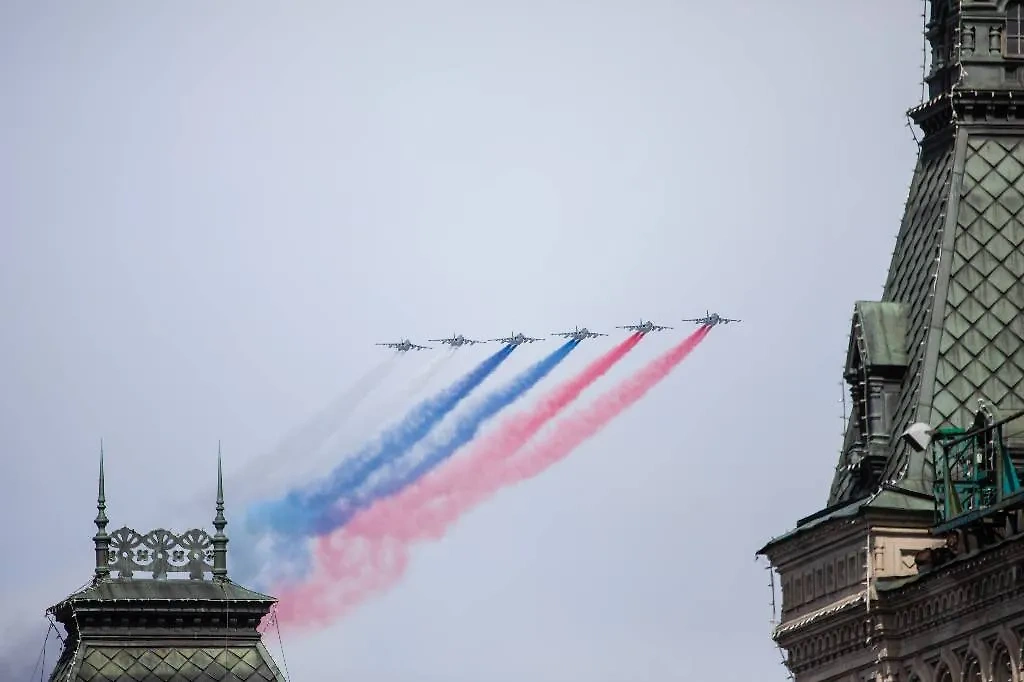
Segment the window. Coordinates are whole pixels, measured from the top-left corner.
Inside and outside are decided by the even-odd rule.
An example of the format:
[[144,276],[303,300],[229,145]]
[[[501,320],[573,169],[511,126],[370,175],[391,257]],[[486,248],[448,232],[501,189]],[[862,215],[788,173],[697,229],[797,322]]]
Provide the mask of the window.
[[1006,15],[1006,24],[1004,35],[1005,55],[1012,57],[1024,57],[1024,3],[1017,1],[1007,4]]
[[1003,645],[999,644],[993,657],[992,682],[1012,682],[1013,678],[1012,669],[1012,665],[1008,650]]
[[973,654],[968,657],[964,670],[963,678],[964,682],[982,682],[981,667],[977,658]]

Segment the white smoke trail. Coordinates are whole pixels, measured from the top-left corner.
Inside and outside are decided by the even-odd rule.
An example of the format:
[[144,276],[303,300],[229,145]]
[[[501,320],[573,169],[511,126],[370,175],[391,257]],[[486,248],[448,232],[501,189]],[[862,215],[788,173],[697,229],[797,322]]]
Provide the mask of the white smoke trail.
[[[456,354],[455,348],[447,353],[437,356],[406,385],[387,398],[367,415],[358,420],[360,424],[367,426],[375,431],[394,419],[396,414],[405,413],[419,396],[451,361]],[[294,478],[305,480],[316,478],[339,464],[350,451],[355,448],[358,441],[367,437],[367,429],[363,428],[356,432],[346,430],[333,433],[319,448],[315,455],[309,458],[309,466],[304,467],[300,476]]]
[[[285,469],[306,458],[315,451],[340,428],[362,403],[395,369],[399,354],[395,353],[371,368],[324,408],[286,434],[274,448],[252,460],[242,463],[236,470],[225,472],[225,487],[231,491],[227,494],[234,503],[247,501],[267,492],[268,488],[277,487],[277,480]],[[192,500],[191,506],[210,507],[213,499],[212,490],[206,489]]]

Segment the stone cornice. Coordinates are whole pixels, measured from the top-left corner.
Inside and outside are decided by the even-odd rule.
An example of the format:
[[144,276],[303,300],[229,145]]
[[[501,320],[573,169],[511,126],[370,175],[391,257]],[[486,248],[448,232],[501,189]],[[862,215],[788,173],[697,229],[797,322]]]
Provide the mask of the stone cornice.
[[864,652],[870,648],[870,623],[863,593],[859,598],[813,620],[778,636],[777,643],[788,651],[788,668],[795,674],[820,667],[838,659]]
[[781,569],[820,554],[823,547],[833,547],[842,544],[847,540],[853,540],[863,534],[866,530],[858,517],[843,517],[824,521],[818,525],[802,530],[798,527],[787,536],[783,536],[769,543],[761,550],[774,566]]
[[893,590],[880,590],[877,603],[880,612],[885,616],[879,624],[884,635],[906,636],[937,627],[944,623],[968,617],[972,613],[989,608],[998,603],[1024,596],[1024,537],[1018,536],[1002,544],[942,567]]
[[784,623],[776,628],[773,639],[789,652],[788,667],[795,674],[818,668],[839,658],[854,655],[877,646],[883,651],[900,649],[890,645],[958,621],[965,621],[978,614],[1002,604],[1020,604],[1020,611],[1024,614],[1024,535],[1020,535],[988,549],[891,587],[882,584],[878,590],[872,590],[870,609],[866,606],[863,593]]
[[789,634],[794,633],[817,623],[822,622],[837,614],[848,611],[859,605],[863,608],[866,600],[866,592],[862,591],[849,595],[833,603],[810,612],[783,622],[776,627],[773,633],[773,639],[780,642]]

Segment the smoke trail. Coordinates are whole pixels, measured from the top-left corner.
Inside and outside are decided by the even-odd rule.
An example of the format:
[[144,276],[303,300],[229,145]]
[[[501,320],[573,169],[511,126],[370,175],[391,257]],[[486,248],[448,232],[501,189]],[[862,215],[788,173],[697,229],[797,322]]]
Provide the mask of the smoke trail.
[[412,380],[409,385],[407,399],[417,396],[437,375],[448,363],[455,355],[455,349],[450,349],[442,355],[435,357],[423,372]]
[[707,335],[711,327],[701,327],[682,342],[603,395],[585,410],[557,424],[553,434],[520,456],[503,459],[490,451],[481,451],[478,457],[468,457],[425,477],[398,496],[377,503],[352,519],[348,525],[317,542],[317,573],[305,584],[279,591],[279,617],[281,623],[293,627],[310,626],[340,617],[374,593],[387,589],[401,578],[407,565],[410,546],[417,541],[439,538],[463,514],[501,489],[537,475],[564,457],[642,397],[686,358]]
[[310,522],[324,513],[339,497],[356,489],[378,468],[406,452],[427,435],[434,425],[448,414],[498,367],[513,351],[515,347],[506,345],[451,386],[421,403],[396,425],[385,431],[378,439],[338,466],[318,486],[289,492],[281,499],[253,506],[247,515],[249,529],[255,532],[265,529],[289,536],[310,534]]
[[381,424],[393,416],[399,407],[407,406],[413,400],[417,398],[420,394],[450,362],[456,355],[455,349],[451,349],[446,353],[437,356],[418,374],[411,379],[401,393],[393,396],[379,405],[362,421],[370,425]]
[[[327,406],[299,425],[287,432],[274,448],[226,475],[226,479],[233,495],[249,493],[260,494],[260,484],[273,477],[283,463],[293,462],[296,457],[305,457],[319,449],[354,412],[359,406],[393,371],[397,365],[398,352],[381,361],[366,372]],[[213,496],[212,491],[194,498],[190,506],[206,507],[212,504]],[[181,502],[175,502],[174,506],[179,506]]]
[[[390,419],[397,412],[400,405],[406,405],[418,396],[449,363],[454,356],[454,350],[447,353],[435,356],[422,371],[412,378],[399,394],[391,396],[362,416],[358,420],[363,427],[376,428]],[[332,434],[313,454],[313,458],[318,461],[324,459],[317,456],[323,451],[330,452],[335,448],[347,448],[352,446],[351,439],[365,437],[364,433],[343,432],[339,430]],[[315,466],[304,470],[298,478],[318,478],[326,473]],[[322,468],[324,462],[320,462]]]
[[[274,502],[251,505],[242,523],[237,526],[233,534],[236,542],[236,549],[232,555],[232,573],[237,579],[258,589],[266,589],[271,582],[281,580],[297,580],[308,573],[311,567],[311,556],[303,536],[274,533],[267,534],[267,519],[265,515],[273,511]],[[412,387],[418,393],[447,364],[453,354],[449,353],[435,358],[430,364],[413,379]],[[293,480],[315,474],[316,453],[336,443],[338,433],[334,433],[318,451],[307,453],[314,464],[296,474],[294,458],[284,458],[293,468],[289,478]],[[369,420],[371,424],[379,420],[375,418]],[[402,355],[396,352],[395,357]]]
[[[377,500],[394,495],[447,459],[461,447],[473,439],[483,424],[503,409],[517,400],[549,374],[556,367],[579,345],[579,341],[572,339],[523,372],[507,385],[487,396],[482,403],[459,420],[449,437],[431,448],[425,456],[414,462],[396,460],[386,473],[378,482],[359,489],[352,495],[340,500],[314,523],[314,533],[320,535],[330,532],[347,522],[359,509],[364,508]],[[630,339],[621,346],[631,342],[630,349],[639,339],[639,335],[635,341]]]
[[637,332],[592,362],[576,376],[559,387],[531,410],[514,416],[502,424],[500,428],[488,437],[474,444],[473,450],[463,458],[449,467],[448,471],[471,465],[481,457],[488,456],[492,459],[509,457],[519,450],[551,420],[576,399],[582,392],[605,374],[643,339],[643,335]]

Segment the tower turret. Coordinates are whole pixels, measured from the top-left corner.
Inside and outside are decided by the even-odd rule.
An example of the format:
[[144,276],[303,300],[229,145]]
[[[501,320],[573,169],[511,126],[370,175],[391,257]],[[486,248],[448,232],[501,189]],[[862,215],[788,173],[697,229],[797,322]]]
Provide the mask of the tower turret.
[[881,300],[855,303],[844,375],[853,399],[853,410],[825,508],[798,521],[794,530],[772,540],[758,553],[768,557],[782,584],[782,616],[774,635],[796,680],[873,679],[981,679],[983,661],[994,661],[983,677],[1008,682],[1007,651],[1021,651],[1020,634],[1004,640],[1000,632],[1024,633],[1024,607],[1019,603],[998,611],[985,604],[1010,603],[1017,591],[1016,567],[1024,558],[1024,493],[1020,484],[1024,428],[1006,420],[1024,415],[1024,151],[1024,4],[1018,0],[929,0],[924,37],[931,48],[931,64],[925,75],[928,98],[907,113],[922,131],[918,160]]
[[227,573],[227,542],[221,454],[218,447],[215,533],[212,537],[204,529],[192,529],[179,533],[161,528],[142,534],[125,525],[108,534],[104,473],[104,453],[101,445],[95,544],[96,566],[91,584],[48,609],[69,635],[50,680],[89,682],[138,682],[144,680],[173,680],[181,682],[217,680],[281,681],[285,679],[262,644],[257,626],[276,602],[272,597],[249,590],[231,581]]

